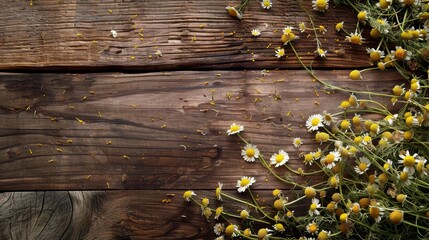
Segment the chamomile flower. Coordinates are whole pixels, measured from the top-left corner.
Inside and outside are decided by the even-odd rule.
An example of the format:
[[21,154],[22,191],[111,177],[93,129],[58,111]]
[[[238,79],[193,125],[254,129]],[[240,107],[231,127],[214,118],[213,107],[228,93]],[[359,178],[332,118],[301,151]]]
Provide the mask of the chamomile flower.
[[401,183],[405,186],[407,186],[411,185],[411,181],[414,177],[410,174],[407,172],[403,171],[399,173],[398,176],[397,176],[400,182]]
[[419,174],[428,175],[428,171],[429,169],[425,168],[425,165],[427,161],[427,159],[425,159],[425,158],[421,156],[421,157],[419,156],[416,161],[417,161],[416,170]]
[[282,32],[284,33],[282,34],[289,34],[293,33],[293,31],[294,27],[289,26],[285,26],[287,27],[283,28]]
[[270,9],[272,6],[273,5],[271,0],[264,0],[261,2],[261,6],[265,9]]
[[384,208],[382,208],[378,206],[380,204],[376,203],[375,204],[371,204],[369,210],[369,215],[374,219],[376,223],[378,223],[380,222],[382,217],[384,214]]
[[390,8],[391,6],[392,0],[379,0],[379,2],[375,5],[381,9],[385,10]]
[[185,191],[183,195],[183,198],[187,201],[189,202],[193,196],[197,196],[196,195],[193,191],[189,190],[187,191]]
[[350,33],[350,35],[346,37],[346,39],[345,40],[350,42],[352,44],[357,45],[361,45],[364,39],[361,34],[356,31],[354,32],[356,33]]
[[244,126],[242,125],[238,125],[240,124],[233,123],[230,127],[229,131],[228,129],[227,131],[228,135],[232,135],[243,131],[244,130]]
[[320,25],[318,29],[320,33],[325,34],[327,31],[327,29],[322,25]]
[[218,186],[215,191],[215,195],[217,200],[220,201],[222,201],[222,195],[221,197],[223,184],[219,182],[218,181]]
[[309,132],[310,131],[317,131],[319,128],[324,126],[323,123],[323,116],[320,114],[313,114],[315,115],[311,115],[306,122],[306,126]]
[[294,28],[290,26],[287,26],[282,30],[283,34],[281,38],[284,45],[286,45],[290,42],[294,40],[299,39],[299,37],[295,35],[295,33],[293,31]]
[[285,49],[283,48],[279,48],[275,50],[275,55],[277,58],[281,58],[285,56]]
[[278,223],[274,225],[273,226],[274,230],[278,232],[282,232],[281,233],[285,231],[285,227],[282,225],[284,224]]
[[242,176],[240,180],[237,180],[237,182],[236,187],[238,188],[238,192],[243,192],[248,188],[254,183],[256,182],[255,178],[253,177]]
[[293,143],[294,147],[298,148],[302,145],[302,141],[301,138],[298,137],[293,139]]
[[318,47],[314,52],[315,56],[318,57],[326,57],[327,50],[323,50],[322,48]]
[[371,162],[367,157],[363,156],[364,157],[360,157],[359,160],[356,161],[357,166],[354,167],[355,172],[359,174],[359,175],[363,174],[368,170],[371,165]]
[[392,160],[388,159],[386,162],[385,164],[384,162],[383,169],[386,171],[388,171],[392,168],[393,164]]
[[320,199],[314,198],[312,200],[311,206],[310,204],[309,210],[308,212],[310,216],[316,215],[320,215],[320,212],[316,209],[321,207],[321,203],[320,205],[319,200]]
[[306,166],[307,164],[311,166],[315,159],[313,153],[308,153],[303,155],[304,159],[304,161],[303,161]]
[[299,28],[300,32],[305,32],[306,31],[306,27],[304,22],[302,22],[299,24]]
[[214,239],[215,240],[225,240],[225,238],[222,234],[222,236],[219,236]]
[[408,150],[407,150],[405,154],[401,154],[398,156],[402,159],[397,162],[404,165],[404,167],[403,171],[408,173],[409,175],[413,175],[415,171],[416,157],[418,157],[418,154],[416,153],[412,155],[411,156]]
[[337,164],[335,163],[341,160],[341,156],[339,152],[337,151],[332,151],[324,157],[321,161],[323,162],[326,167],[326,168],[331,169]]
[[395,120],[397,119],[398,115],[399,114],[395,114],[393,115],[387,115],[384,119],[388,124],[392,126]]
[[364,21],[368,20],[368,11],[364,10],[362,11],[360,11],[357,15],[357,19],[361,22],[366,22]]
[[217,220],[218,220],[221,215],[222,214],[224,209],[223,208],[221,205],[219,208],[218,206],[215,210],[215,215],[214,219]]
[[385,53],[383,51],[374,49],[375,48],[366,48],[367,52],[368,53],[369,53],[371,61],[379,61],[383,58],[385,57]]
[[395,50],[391,50],[391,54],[394,58],[395,59],[399,61],[402,60],[409,61],[411,59],[412,53],[412,52],[402,48],[403,47],[397,46],[396,45]]
[[270,163],[271,165],[275,165],[275,167],[278,167],[283,165],[289,160],[289,156],[288,153],[283,150],[279,150],[279,152],[277,155],[276,153],[272,155],[272,157],[270,159]]
[[258,235],[258,239],[269,239],[267,238],[273,234],[270,233],[274,231],[273,230],[266,228],[261,228],[260,230],[259,228],[257,235]]
[[214,233],[218,236],[222,234],[225,231],[225,227],[224,223],[216,223],[213,228],[214,229]]
[[325,12],[329,7],[329,0],[312,0],[312,6],[313,10],[321,12]]
[[317,234],[318,230],[318,226],[314,221],[310,223],[309,223],[306,228],[308,232],[309,233],[313,235]]
[[226,227],[224,232],[226,233],[224,234],[232,238],[237,237],[241,234],[240,233],[238,226],[233,224],[231,224]]
[[253,37],[257,37],[260,36],[261,32],[259,29],[253,29],[251,32],[251,33]]
[[403,220],[403,215],[404,215],[403,211],[399,210],[395,210],[391,212],[389,216],[390,221],[395,225],[396,225],[400,224]]
[[227,5],[226,9],[228,12],[230,16],[235,17],[236,17],[236,18],[241,20],[243,16],[241,12],[234,7],[228,6]]
[[337,23],[335,26],[336,31],[339,32],[342,30],[343,30],[344,26],[344,21]]
[[323,112],[323,122],[326,126],[330,126],[333,121],[336,121],[336,119],[333,115],[329,113],[325,110]]
[[319,232],[318,237],[317,239],[320,240],[328,240],[330,235],[332,234],[330,233],[332,232],[323,230]]
[[256,145],[248,144],[247,144],[241,152],[241,154],[243,157],[245,161],[250,162],[254,162],[255,160],[255,159],[259,158],[260,152],[257,147]]

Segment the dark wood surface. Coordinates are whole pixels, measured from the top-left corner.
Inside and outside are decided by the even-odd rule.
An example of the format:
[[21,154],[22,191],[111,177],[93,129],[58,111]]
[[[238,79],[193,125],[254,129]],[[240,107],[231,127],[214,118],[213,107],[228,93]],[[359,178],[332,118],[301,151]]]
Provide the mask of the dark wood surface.
[[[275,1],[272,9],[265,11],[254,1],[246,11],[242,22],[230,17],[226,12],[225,8],[228,4],[233,5],[239,1],[212,1],[208,0],[188,1],[167,0],[131,1],[121,2],[110,0],[106,1],[34,0],[31,7],[27,1],[19,1],[3,1],[3,10],[0,16],[0,39],[2,43],[0,47],[0,70],[54,70],[58,71],[131,70],[140,71],[198,69],[227,69],[299,68],[300,64],[288,48],[287,53],[288,57],[280,61],[274,56],[275,47],[281,46],[281,32],[286,25],[294,26],[300,39],[297,43],[297,47],[307,65],[311,63],[316,67],[337,68],[363,67],[368,65],[368,57],[365,50],[370,44],[369,40],[362,46],[352,46],[346,43],[344,33],[337,34],[334,27],[337,22],[344,21],[346,30],[350,32],[355,29],[356,16],[350,10],[343,7],[335,7],[332,3],[327,15],[311,11],[311,1],[302,1],[303,6],[313,14],[316,27],[323,25],[328,30],[326,34],[319,34],[324,49],[330,50],[327,59],[314,59],[313,52],[316,48],[313,31],[299,34],[298,24],[302,22],[311,28],[309,19],[296,1]],[[263,32],[259,38],[252,38],[250,33],[253,28],[258,28]],[[118,38],[112,38],[110,30],[118,31]],[[158,49],[164,55],[158,59],[155,54]],[[337,50],[346,54],[335,54]]]
[[[245,198],[236,192],[235,183],[243,175],[256,177],[257,181],[252,187],[260,196],[261,204],[271,205],[271,189],[280,188],[286,190],[294,187],[282,185],[257,163],[246,163],[239,154],[243,143],[235,136],[227,136],[226,131],[232,122],[244,124],[246,130],[244,136],[258,146],[267,158],[282,148],[291,155],[289,167],[311,169],[303,165],[300,152],[313,151],[318,146],[304,127],[307,116],[324,111],[336,112],[341,100],[348,98],[347,94],[330,90],[313,80],[301,67],[289,46],[285,47],[288,57],[279,60],[274,55],[275,48],[281,45],[281,29],[287,25],[297,26],[302,21],[310,28],[308,17],[296,1],[274,1],[274,7],[266,12],[255,2],[247,9],[242,21],[231,18],[225,11],[225,6],[239,1],[153,1],[103,1],[33,0],[31,6],[28,1],[1,1],[0,23],[0,191],[4,191],[0,197],[0,239],[44,238],[59,239],[211,239],[213,222],[209,223],[202,217],[198,206],[184,202],[181,196],[186,189],[196,190],[199,201],[202,196],[210,196],[214,207],[213,192],[219,182],[224,183],[225,192]],[[329,50],[327,59],[314,58],[313,52],[316,48],[314,32],[298,33],[300,38],[295,45],[305,64],[312,65],[321,79],[341,87],[389,93],[392,86],[404,81],[395,71],[368,71],[362,81],[352,81],[347,78],[350,70],[370,66],[365,48],[375,44],[367,39],[362,46],[351,46],[344,41],[345,35],[334,31],[335,22],[345,21],[347,31],[355,29],[355,14],[348,9],[331,5],[326,15],[310,11],[311,0],[302,4],[311,13],[317,27],[322,24],[329,30],[325,35],[318,33],[324,48]],[[320,176],[307,177],[293,176],[297,182],[318,181]],[[305,145],[297,149],[292,146],[293,137],[301,137]],[[254,27],[263,30],[260,37],[252,39],[250,32]],[[111,29],[118,32],[118,38],[112,38]],[[270,70],[267,76],[260,75],[263,69]],[[156,50],[162,51],[162,57],[156,57]],[[292,199],[296,192],[286,191]],[[282,175],[286,169],[275,169]]]
[[[227,136],[226,131],[233,122],[242,123],[246,128],[244,136],[258,146],[267,159],[281,148],[289,152],[291,159],[289,166],[294,169],[305,168],[299,153],[316,150],[314,135],[307,132],[305,121],[310,115],[327,110],[334,113],[343,99],[347,99],[349,95],[342,93],[325,94],[326,89],[312,80],[305,71],[272,71],[262,80],[259,71],[230,71],[178,72],[135,74],[15,74],[7,73],[0,75],[1,117],[0,154],[3,160],[0,177],[0,190],[128,189],[213,189],[219,181],[227,183],[229,189],[242,175],[252,175],[262,184],[256,184],[255,188],[277,187],[277,181],[263,181],[272,177],[257,164],[245,162],[239,153],[244,145],[237,136]],[[346,76],[348,71],[319,71],[318,76],[337,85],[354,89],[376,89],[388,93],[391,82],[401,80],[396,72],[374,72],[368,81],[351,82]],[[291,140],[295,137],[301,137],[304,144],[301,148],[294,148]],[[296,175],[298,182],[307,181],[312,177],[302,178]]]

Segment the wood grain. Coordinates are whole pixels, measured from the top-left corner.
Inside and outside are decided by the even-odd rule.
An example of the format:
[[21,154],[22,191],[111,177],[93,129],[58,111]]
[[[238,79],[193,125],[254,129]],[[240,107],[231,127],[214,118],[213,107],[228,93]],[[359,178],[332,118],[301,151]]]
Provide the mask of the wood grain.
[[[262,77],[260,71],[198,71],[162,72],[139,74],[24,74],[0,73],[0,190],[61,190],[84,189],[211,189],[222,181],[227,189],[235,189],[235,181],[244,175],[257,177],[255,188],[274,188],[280,185],[272,176],[258,164],[245,162],[240,155],[242,144],[237,136],[227,136],[226,131],[233,122],[244,124],[246,130],[243,136],[258,146],[267,159],[281,148],[291,155],[290,167],[310,169],[303,165],[300,153],[314,151],[318,146],[305,128],[305,120],[312,114],[327,110],[334,113],[342,100],[348,98],[347,94],[330,91],[312,79],[305,71],[279,71],[269,71],[268,76]],[[392,86],[403,79],[395,72],[365,72],[363,81],[352,81],[347,78],[348,71],[316,71],[320,78],[340,86],[389,93]],[[305,145],[298,149],[292,146],[293,137],[301,137]],[[320,180],[320,176],[302,178],[294,176],[299,183]],[[282,176],[286,169],[276,169]]]
[[[193,203],[185,202],[182,197],[183,192],[175,190],[134,190],[132,191],[107,191],[106,193],[87,191],[9,192],[0,194],[0,235],[1,239],[64,239],[73,240],[84,239],[88,240],[93,239],[203,239],[214,238],[213,225],[217,222],[226,222],[221,219],[217,221],[213,219],[214,213],[208,221],[202,214],[199,206]],[[252,216],[258,216],[255,210],[244,205],[230,201],[219,202],[214,199],[214,191],[198,191],[195,200],[200,201],[204,196],[210,199],[209,207],[214,209],[218,206],[223,206],[225,211],[234,214],[241,210],[246,209],[251,212]],[[258,197],[259,204],[269,213],[275,212],[272,206],[273,199],[270,191],[259,190],[254,192]],[[309,203],[304,201],[290,208],[296,215],[305,214],[305,208]],[[235,191],[225,191],[229,195],[243,199],[249,199],[248,193],[239,194]],[[298,192],[288,191],[283,193],[292,200],[297,196]]]
[[[289,47],[286,47],[287,58],[279,60],[275,57],[275,48],[281,46],[281,30],[288,25],[297,28],[299,23],[304,22],[307,27],[311,27],[309,19],[296,0],[277,0],[271,10],[263,10],[258,3],[252,2],[246,11],[242,21],[230,17],[225,10],[226,5],[232,5],[238,2],[225,0],[215,1],[208,0],[188,1],[167,0],[129,1],[120,1],[109,0],[101,2],[94,0],[87,1],[67,0],[35,0],[31,7],[28,1],[4,1],[0,17],[0,56],[0,70],[19,71],[134,71],[214,69],[294,69],[300,67],[299,63]],[[356,15],[348,9],[332,4],[326,14],[320,14],[311,10],[311,1],[303,1],[303,5],[313,16],[316,28],[323,24],[328,32],[319,36],[324,49],[329,50],[327,59],[315,59],[312,53],[316,50],[315,35],[312,29],[300,34],[296,28],[299,39],[295,45],[305,63],[320,68],[356,68],[369,66],[367,54],[365,48],[377,45],[368,38],[362,46],[352,46],[345,41],[345,34],[335,32],[335,23],[344,21],[347,32],[355,32]],[[263,32],[259,38],[252,38],[250,31],[258,27]],[[112,38],[110,30],[118,31],[118,38]],[[162,57],[156,57],[157,50],[162,51]],[[345,54],[335,54],[339,50]]]

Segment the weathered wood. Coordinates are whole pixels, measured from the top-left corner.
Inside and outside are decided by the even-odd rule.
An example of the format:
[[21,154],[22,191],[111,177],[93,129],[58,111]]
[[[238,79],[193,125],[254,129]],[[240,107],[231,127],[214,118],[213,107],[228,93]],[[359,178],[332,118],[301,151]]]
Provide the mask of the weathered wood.
[[68,192],[64,191],[58,192],[53,191],[51,192],[8,192],[0,194],[0,234],[0,239],[6,240],[21,239],[32,239],[36,240],[49,239],[82,239],[88,232],[93,214],[97,213],[101,206],[101,202],[105,193],[97,192]]
[[[196,204],[185,202],[182,197],[183,191],[172,191],[141,190],[137,191],[109,191],[105,193],[95,192],[66,191],[56,192],[30,192],[0,193],[0,236],[2,240],[17,239],[66,239],[70,240],[79,239],[208,239],[214,238],[213,229],[215,222],[224,222],[221,220],[215,221],[212,214],[209,222],[200,214],[201,210]],[[196,199],[200,201],[202,197],[208,197],[210,201],[209,207],[214,208],[222,205],[226,211],[236,214],[238,210],[247,209],[255,216],[256,211],[244,205],[230,201],[219,202],[214,199],[214,191],[197,191]],[[273,212],[271,192],[259,190],[253,193],[258,194],[259,204],[264,207],[266,211]],[[295,214],[305,214],[307,203],[299,205],[294,205]],[[249,194],[239,194],[235,191],[227,191],[228,194],[245,200]],[[297,192],[287,191],[283,193],[291,199],[295,199]]]
[[[186,72],[134,74],[21,74],[4,73],[0,75],[0,190],[129,189],[212,189],[220,182],[225,183],[226,189],[235,189],[235,181],[244,175],[257,177],[255,188],[273,188],[280,185],[258,163],[246,163],[240,155],[240,149],[243,145],[237,136],[227,136],[226,131],[232,122],[243,123],[246,129],[244,136],[258,146],[267,159],[281,148],[291,155],[289,166],[295,169],[302,167],[307,170],[298,154],[314,150],[319,146],[313,142],[314,135],[305,130],[305,121],[309,115],[327,110],[334,113],[341,100],[348,98],[347,94],[329,92],[320,84],[313,81],[305,71],[271,71],[264,78],[259,71],[220,71]],[[348,79],[348,71],[316,71],[320,77],[339,86],[372,90],[388,93],[393,85],[401,80],[396,72],[365,72],[363,81],[352,81]],[[293,148],[292,137],[301,137],[305,144],[300,148]],[[320,180],[320,176],[304,177],[294,176],[298,182]],[[277,169],[279,174],[283,174],[285,169]]]
[[[120,1],[109,0],[101,2],[94,0],[87,1],[65,0],[58,1],[46,0],[35,0],[31,7],[28,1],[3,1],[0,16],[0,70],[19,71],[42,70],[70,71],[95,70],[134,70],[139,71],[195,69],[271,69],[281,68],[288,69],[300,67],[290,48],[286,46],[288,58],[278,60],[275,56],[275,48],[282,45],[281,38],[281,30],[288,25],[296,27],[303,21],[310,28],[310,21],[297,2],[292,0],[277,0],[271,10],[263,10],[259,4],[254,1],[246,11],[242,21],[230,17],[225,10],[225,6],[237,3],[239,1],[220,0],[176,1],[178,0]],[[346,30],[354,33],[356,18],[348,8],[336,7],[332,2],[326,14],[320,14],[311,10],[311,1],[302,1],[304,6],[313,15],[316,26],[324,25],[328,32],[319,36],[324,49],[329,51],[327,59],[314,59],[313,53],[316,49],[315,36],[312,30],[302,33],[297,32],[300,38],[296,46],[306,64],[312,63],[314,67],[333,68],[368,67],[368,57],[364,48],[375,45],[368,42],[361,46],[352,46],[346,42],[344,33],[337,33],[334,27],[337,22],[344,21]],[[252,38],[250,33],[253,28],[258,28],[263,32],[259,38]],[[118,38],[112,38],[110,30],[118,31]],[[162,51],[162,57],[156,57],[157,50]],[[335,54],[337,50],[346,54]]]

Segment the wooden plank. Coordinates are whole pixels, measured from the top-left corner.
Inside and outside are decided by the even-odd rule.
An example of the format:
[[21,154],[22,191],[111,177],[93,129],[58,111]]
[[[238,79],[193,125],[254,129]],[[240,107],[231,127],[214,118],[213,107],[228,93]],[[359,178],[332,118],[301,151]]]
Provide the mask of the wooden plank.
[[[0,194],[0,235],[1,239],[107,239],[214,239],[213,226],[216,222],[224,222],[223,220],[215,221],[212,214],[209,222],[201,214],[201,210],[197,204],[185,202],[182,197],[183,191],[178,191],[132,190],[134,191],[82,192],[78,191],[24,192],[8,192]],[[200,201],[202,197],[208,197],[210,201],[209,207],[214,208],[222,205],[226,211],[237,215],[237,210],[248,209],[255,217],[256,211],[244,205],[230,201],[219,202],[214,199],[214,191],[197,191],[196,201]],[[273,212],[271,191],[258,190],[253,194],[258,194],[259,204],[264,207],[267,212]],[[294,205],[295,215],[304,214],[307,203],[300,202],[301,205]],[[229,195],[243,199],[247,199],[248,195],[227,191]],[[293,200],[297,193],[288,191],[283,194]],[[56,224],[60,222],[65,224]]]
[[[244,136],[258,146],[267,158],[280,149],[286,150],[291,156],[290,167],[294,169],[301,167],[308,171],[308,166],[303,165],[300,153],[312,151],[319,147],[305,128],[305,120],[312,114],[327,110],[334,114],[341,100],[348,98],[347,94],[330,92],[320,84],[313,81],[305,71],[269,71],[268,76],[262,77],[260,71],[188,71],[180,72],[133,74],[25,74],[4,73],[0,75],[0,190],[135,189],[210,189],[224,181],[226,189],[235,189],[234,181],[246,174],[257,178],[256,189],[263,182],[265,187],[282,186],[265,170],[258,164],[245,162],[240,155],[240,149],[243,145],[237,136],[227,136],[226,131],[233,122],[244,124],[246,129]],[[320,78],[339,86],[357,89],[365,89],[388,93],[394,84],[402,81],[396,72],[365,72],[363,81],[352,81],[347,78],[348,71],[316,71]],[[298,149],[292,146],[293,137],[301,137],[305,145]],[[300,182],[320,180],[320,176],[302,178],[293,176]],[[284,174],[284,169],[277,169],[279,174]]]
[[[237,1],[219,0],[179,1],[175,0],[121,1],[109,0],[101,2],[94,0],[87,1],[65,0],[58,1],[44,0],[35,0],[31,7],[28,1],[5,1],[0,16],[0,56],[0,71],[50,71],[81,71],[156,70],[228,69],[232,68],[247,69],[292,69],[300,67],[290,48],[286,46],[287,58],[279,60],[275,57],[275,48],[281,46],[281,30],[288,25],[298,28],[298,23],[305,22],[307,27],[311,27],[309,19],[296,1],[286,0],[275,1],[273,9],[264,10],[254,1],[246,11],[242,21],[230,17],[224,7]],[[321,14],[311,10],[311,1],[303,1],[304,6],[313,15],[316,28],[323,24],[329,32],[319,35],[324,49],[329,51],[327,59],[314,59],[313,52],[317,49],[313,30],[296,34],[301,37],[295,44],[305,63],[322,68],[336,68],[365,67],[369,66],[365,47],[377,45],[368,40],[361,46],[352,46],[345,41],[345,34],[337,33],[334,27],[337,22],[344,21],[346,31],[353,32],[355,28],[356,16],[344,7],[336,7],[332,2],[326,14]],[[257,38],[252,38],[250,33],[253,28],[261,28],[262,34]],[[118,37],[112,38],[111,30],[118,31]],[[156,58],[157,49],[162,52],[162,57]],[[336,54],[338,50],[346,54]]]

